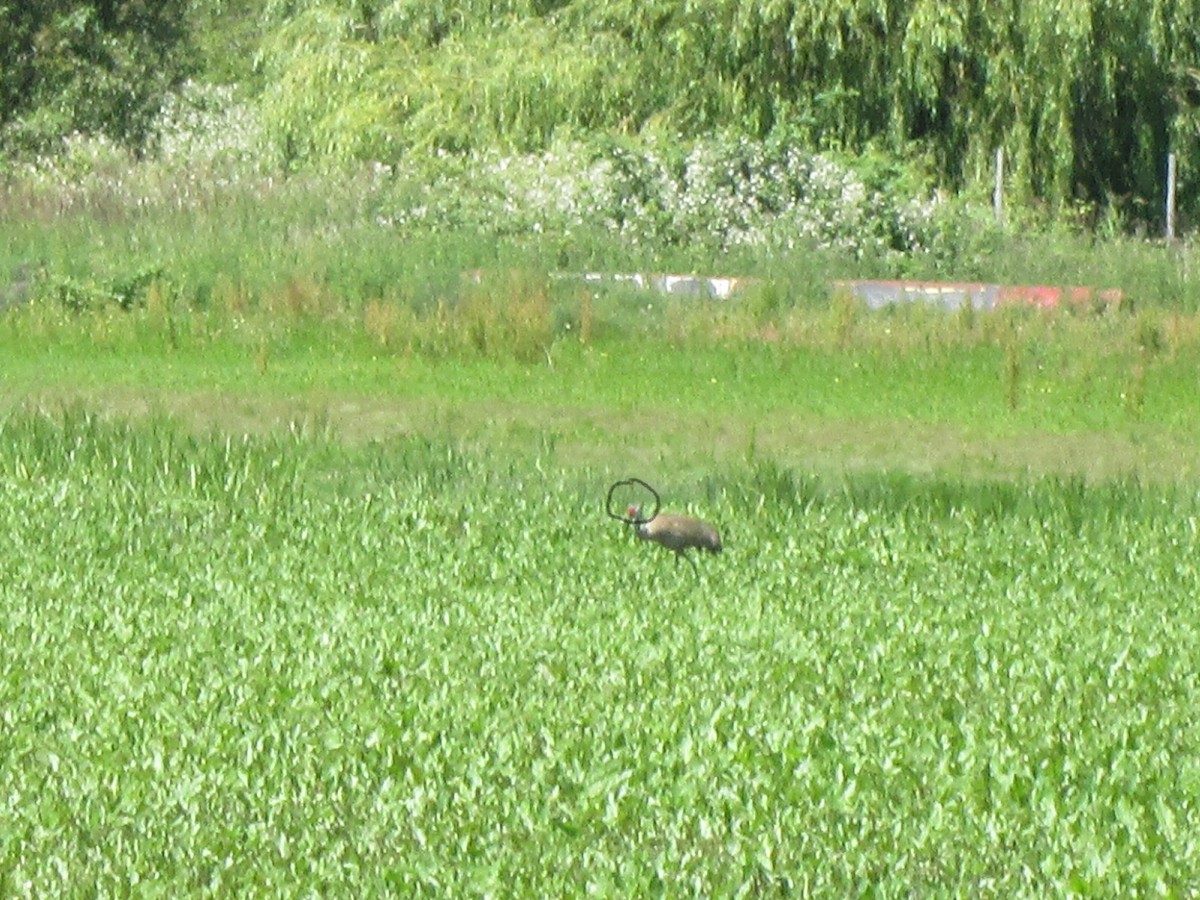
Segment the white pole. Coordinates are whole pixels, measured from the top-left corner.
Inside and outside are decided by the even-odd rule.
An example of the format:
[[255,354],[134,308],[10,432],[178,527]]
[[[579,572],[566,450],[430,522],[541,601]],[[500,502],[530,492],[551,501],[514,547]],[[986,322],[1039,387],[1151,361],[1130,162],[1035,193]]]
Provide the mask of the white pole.
[[1173,241],[1175,237],[1176,176],[1176,156],[1173,152],[1168,154],[1167,167],[1166,202],[1166,237],[1168,241]]
[[996,222],[998,226],[1003,225],[1003,188],[1004,166],[1004,153],[1002,147],[997,147],[995,154],[995,183],[993,199]]

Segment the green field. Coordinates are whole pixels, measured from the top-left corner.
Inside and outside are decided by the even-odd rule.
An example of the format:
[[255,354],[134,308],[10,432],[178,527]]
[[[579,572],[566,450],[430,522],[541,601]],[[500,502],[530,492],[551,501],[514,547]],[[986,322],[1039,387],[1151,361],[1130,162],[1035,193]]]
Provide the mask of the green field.
[[[0,4],[0,892],[2,897],[1069,897],[1200,897],[1200,240],[1199,2],[880,3],[876,0],[699,3],[490,0],[58,0]],[[1091,288],[1088,306],[866,310],[843,286],[855,278]],[[661,491],[665,511],[700,516],[720,529],[725,551],[684,564],[605,514],[610,484],[642,478]],[[732,275],[742,286],[731,298],[664,297],[592,272]]]
[[[1197,526],[1200,515],[1200,321],[1176,288],[1156,300],[1154,265],[1187,268],[1133,244],[1124,259],[1145,259],[1121,309],[970,314],[914,308],[871,313],[785,273],[727,303],[683,302],[552,278],[549,260],[462,280],[457,256],[425,278],[420,245],[394,264],[399,281],[377,291],[370,243],[318,278],[290,275],[286,258],[257,281],[181,255],[168,270],[105,278],[105,231],[92,223],[77,272],[51,260],[27,302],[0,316],[0,476],[7,539],[0,548],[4,751],[0,877],[8,895],[527,896],[759,895],[1188,896],[1200,891],[1200,709]],[[657,485],[669,509],[701,515],[719,526],[727,549],[691,570],[603,514],[609,484],[633,475]]]
[[1200,502],[1193,491],[1056,478],[1004,483],[873,475],[826,482],[767,463],[722,466],[701,479],[670,478],[671,500],[721,524],[728,548],[693,571],[632,538],[601,511],[608,474],[553,465],[553,455],[471,452],[418,436],[354,446],[319,435],[198,438],[159,418],[122,426],[76,410],[56,416],[12,415],[0,435],[6,541],[0,554],[4,654],[0,690],[5,722],[0,861],[7,894],[93,893],[550,895],[952,893],[992,896],[1190,894],[1200,888],[1200,768],[1196,532]]

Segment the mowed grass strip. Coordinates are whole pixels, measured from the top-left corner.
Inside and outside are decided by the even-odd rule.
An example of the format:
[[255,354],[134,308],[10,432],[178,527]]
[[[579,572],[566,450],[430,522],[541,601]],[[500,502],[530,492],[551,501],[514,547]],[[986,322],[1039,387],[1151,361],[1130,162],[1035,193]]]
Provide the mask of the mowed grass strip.
[[279,432],[298,422],[328,428],[340,439],[356,443],[407,434],[523,453],[554,447],[560,466],[633,465],[652,472],[683,468],[699,473],[711,467],[765,458],[832,473],[879,470],[1000,478],[1036,474],[1080,475],[1096,480],[1129,476],[1191,484],[1200,476],[1200,391],[1195,391],[1196,348],[1188,343],[1151,357],[1125,346],[1125,337],[1092,347],[1100,331],[1046,337],[1023,351],[1014,375],[1003,346],[970,343],[923,349],[918,322],[910,334],[870,334],[848,347],[738,340],[678,344],[662,338],[617,337],[595,346],[564,340],[552,346],[547,357],[531,362],[467,354],[435,357],[342,343],[335,328],[328,342],[312,339],[263,351],[258,342],[221,338],[208,345],[173,349],[138,342],[107,348],[85,340],[10,340],[0,405],[55,410],[77,403],[121,416],[166,412],[201,433]]
[[0,676],[4,731],[2,868],[10,894],[64,894],[84,883],[102,892],[281,893],[731,894],[741,891],[964,893],[998,896],[1185,894],[1197,889],[1198,694],[1195,538],[1200,501],[1186,490],[1057,478],[1006,484],[874,474],[832,482],[766,462],[718,467],[702,479],[679,473],[658,483],[673,508],[705,515],[722,527],[727,552],[701,561],[699,577],[602,515],[605,473],[547,467],[543,457],[471,452],[418,437],[354,446],[296,432],[247,438],[198,437],[160,419],[116,423],[77,411],[61,417],[10,416],[0,432],[0,482],[7,539],[0,551],[0,625],[7,636]]

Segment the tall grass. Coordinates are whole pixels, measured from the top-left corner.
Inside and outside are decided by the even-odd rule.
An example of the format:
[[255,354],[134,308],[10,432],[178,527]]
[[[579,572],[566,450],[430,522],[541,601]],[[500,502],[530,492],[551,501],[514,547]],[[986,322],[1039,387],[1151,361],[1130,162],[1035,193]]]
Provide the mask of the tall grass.
[[0,327],[10,389],[102,390],[123,387],[152,396],[193,388],[294,398],[318,388],[336,394],[473,404],[486,401],[559,409],[593,410],[603,416],[655,409],[668,427],[673,417],[706,413],[726,418],[739,433],[755,415],[802,421],[804,417],[864,424],[893,421],[983,430],[986,434],[1119,432],[1143,426],[1181,436],[1195,433],[1194,371],[1200,357],[1200,329],[1192,315],[1150,309],[1104,313],[1019,309],[965,316],[915,306],[871,313],[840,297],[817,304],[774,300],[765,305],[754,291],[729,301],[660,298],[623,287],[596,290],[534,270],[515,270],[458,279],[437,301],[379,297],[351,306],[319,282],[299,280],[263,297],[225,280],[204,307],[191,307],[165,278],[146,284],[142,302],[124,310],[104,294],[91,295],[95,304],[67,310],[51,294],[4,314]]
[[852,162],[808,154],[795,147],[715,137],[679,147],[596,141],[564,144],[545,154],[467,158],[437,156],[395,167],[375,165],[287,174],[274,170],[254,154],[256,126],[239,119],[236,104],[226,97],[225,117],[168,125],[161,155],[139,161],[102,142],[74,137],[58,162],[10,170],[0,188],[0,280],[22,263],[39,265],[47,283],[101,294],[158,271],[186,307],[204,307],[231,289],[262,303],[272,303],[294,283],[310,282],[355,310],[370,301],[397,299],[427,308],[454,290],[463,271],[690,271],[764,277],[789,302],[827,303],[830,279],[852,277],[912,277],[1120,287],[1133,304],[1194,312],[1195,250],[1191,241],[1171,247],[1112,234],[1099,241],[1093,233],[1016,208],[1011,224],[999,229],[974,199],[916,195],[918,180],[897,175],[894,184],[855,170]]
[[[535,408],[522,426],[536,430],[554,415],[594,409],[607,430],[616,419],[652,423],[678,443],[705,415],[720,416],[727,438],[700,438],[712,454],[741,453],[750,423],[760,426],[761,447],[777,454],[807,419],[858,427],[897,421],[995,435],[1117,432],[1149,455],[1165,433],[1170,445],[1195,431],[1194,371],[1200,334],[1191,242],[1172,247],[1115,236],[1103,241],[1068,227],[1027,217],[1028,232],[994,227],[968,202],[881,196],[866,189],[851,167],[782,150],[720,143],[671,148],[613,143],[563,147],[549,156],[434,158],[415,168],[377,166],[283,175],[227,145],[184,144],[139,163],[106,146],[78,139],[57,166],[12,171],[0,188],[0,333],[10,403],[23,393],[122,390],[170,402],[187,388],[271,397],[275,405],[320,393],[397,398],[424,405],[425,425],[445,407]],[[871,313],[829,287],[835,277],[909,276],[1120,287],[1126,300],[1118,310],[946,312],[917,306]],[[664,297],[619,284],[595,285],[577,277],[587,271],[708,271],[754,278],[733,300]],[[898,216],[927,202],[930,219],[896,247],[878,245],[876,231],[855,229],[876,208]],[[764,182],[765,170],[787,163],[788,190]],[[682,173],[670,160],[690,159]]]

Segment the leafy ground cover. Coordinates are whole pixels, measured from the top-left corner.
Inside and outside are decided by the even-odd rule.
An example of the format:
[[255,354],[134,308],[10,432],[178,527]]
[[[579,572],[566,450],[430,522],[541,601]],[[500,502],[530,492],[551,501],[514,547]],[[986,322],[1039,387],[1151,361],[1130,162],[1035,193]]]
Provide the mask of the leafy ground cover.
[[661,481],[673,506],[702,513],[723,527],[728,550],[694,574],[654,547],[636,543],[600,509],[610,472],[553,465],[553,454],[474,453],[416,436],[357,446],[298,431],[250,438],[201,437],[161,419],[113,423],[76,410],[56,416],[9,415],[0,428],[0,485],[6,540],[0,549],[2,746],[0,865],[7,893],[43,896],[88,887],[101,892],[570,895],[583,893],[956,892],[995,896],[1188,894],[1200,887],[1200,792],[1195,544],[1199,501],[1189,489],[1059,478],[999,482],[875,475],[826,480],[760,461]]

